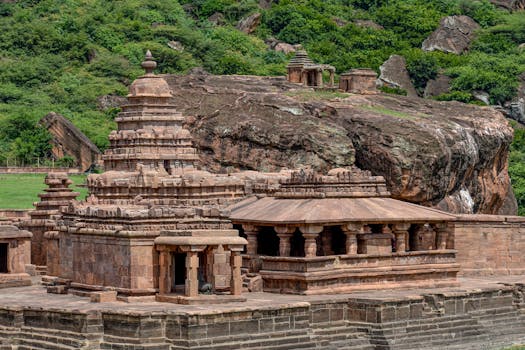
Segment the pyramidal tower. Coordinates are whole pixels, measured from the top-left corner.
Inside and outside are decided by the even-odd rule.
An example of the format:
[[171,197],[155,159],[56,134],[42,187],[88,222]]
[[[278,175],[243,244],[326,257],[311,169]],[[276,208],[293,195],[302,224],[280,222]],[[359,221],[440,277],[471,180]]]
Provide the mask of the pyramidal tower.
[[197,150],[193,147],[190,132],[182,127],[184,120],[183,115],[177,111],[172,101],[173,95],[167,83],[162,76],[155,75],[153,72],[157,65],[150,51],[148,51],[141,65],[145,70],[145,74],[134,81],[129,90],[128,101],[116,118],[118,129],[109,135],[110,145],[102,157],[106,171],[135,171],[139,162],[145,168],[160,170],[164,169],[168,174],[174,174],[178,170],[186,168],[195,168],[199,160]]

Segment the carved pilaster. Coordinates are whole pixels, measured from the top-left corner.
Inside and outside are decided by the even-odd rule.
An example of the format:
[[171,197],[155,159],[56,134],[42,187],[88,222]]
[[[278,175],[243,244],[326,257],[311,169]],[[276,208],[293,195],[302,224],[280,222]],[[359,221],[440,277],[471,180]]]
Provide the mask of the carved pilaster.
[[242,291],[242,279],[241,275],[242,257],[238,251],[231,251],[230,259],[231,269],[231,276],[230,291],[232,295],[240,295]]
[[301,231],[305,240],[305,257],[315,257],[317,252],[317,245],[316,240],[319,234],[323,230],[323,226],[310,225],[300,227],[300,231]]
[[198,270],[199,264],[198,253],[194,251],[187,251],[186,261],[187,275],[185,283],[185,295],[189,297],[194,297],[198,296]]
[[290,255],[291,245],[290,241],[294,231],[295,231],[295,227],[279,226],[273,227],[276,232],[279,239],[279,252],[280,256],[285,257],[291,256]]
[[171,291],[171,284],[172,286],[171,279],[171,253],[167,250],[161,250],[159,257],[159,294],[169,294]]
[[396,247],[396,252],[404,252],[409,250],[408,240],[409,236],[410,223],[402,223],[398,224],[395,224],[393,228],[393,232],[395,237]]
[[346,254],[351,255],[358,253],[358,248],[357,235],[362,231],[363,227],[363,223],[350,223],[341,227],[343,231],[346,236]]
[[257,255],[258,247],[258,233],[260,229],[259,227],[252,225],[243,225],[244,233],[246,234],[248,243],[247,246],[247,254],[250,255]]
[[439,223],[441,224],[436,224],[432,225],[436,234],[436,241],[435,245],[437,250],[443,250],[447,249],[447,243],[448,239],[449,231],[448,225],[445,223]]

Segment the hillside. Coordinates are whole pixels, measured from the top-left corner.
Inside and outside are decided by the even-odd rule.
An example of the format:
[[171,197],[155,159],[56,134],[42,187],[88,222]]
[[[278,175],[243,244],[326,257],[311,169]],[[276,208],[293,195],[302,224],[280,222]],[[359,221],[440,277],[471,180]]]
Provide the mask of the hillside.
[[[67,117],[77,126],[102,150],[107,146],[107,135],[114,126],[113,119],[118,111],[115,96],[125,95],[127,84],[140,74],[139,64],[147,47],[153,52],[159,63],[159,73],[183,74],[198,66],[212,74],[284,75],[286,64],[292,53],[284,54],[295,44],[301,44],[315,61],[334,65],[339,73],[355,67],[370,67],[378,71],[380,66],[392,53],[405,56],[411,79],[417,91],[422,94],[426,83],[442,72],[452,78],[450,92],[440,95],[436,99],[480,103],[475,96],[479,90],[487,93],[491,104],[505,105],[515,98],[520,81],[519,76],[525,69],[525,51],[518,46],[525,42],[525,15],[495,6],[488,1],[442,0],[334,0],[270,1],[242,0],[152,1],[50,0],[38,1],[25,0],[21,1],[0,1],[0,109],[0,165],[7,162],[30,163],[49,158],[48,133],[34,124],[52,110]],[[426,52],[421,49],[423,41],[439,26],[441,18],[450,15],[468,15],[481,26],[469,50],[460,55],[436,51]],[[518,130],[518,141],[512,147],[510,171],[519,202],[525,207],[525,150],[525,138],[522,131]]]

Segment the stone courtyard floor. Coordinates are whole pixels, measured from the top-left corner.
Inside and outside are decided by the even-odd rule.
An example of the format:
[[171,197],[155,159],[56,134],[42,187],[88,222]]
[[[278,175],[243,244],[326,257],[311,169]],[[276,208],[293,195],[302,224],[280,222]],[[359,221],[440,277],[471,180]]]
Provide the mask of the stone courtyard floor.
[[313,296],[291,295],[268,293],[243,293],[248,301],[224,304],[200,305],[187,305],[153,302],[134,302],[130,303],[122,302],[91,303],[89,298],[70,295],[47,294],[46,290],[40,283],[39,278],[34,278],[32,287],[25,287],[0,289],[0,307],[15,308],[19,307],[36,309],[81,311],[96,310],[113,311],[127,313],[188,313],[192,314],[246,310],[259,310],[267,308],[298,306],[305,306],[305,304],[349,299],[386,300],[397,300],[418,297],[425,294],[448,293],[461,292],[500,288],[505,284],[525,283],[525,276],[514,276],[489,277],[477,278],[459,278],[460,286],[443,288],[395,290],[377,290],[357,292],[349,294],[317,295]]

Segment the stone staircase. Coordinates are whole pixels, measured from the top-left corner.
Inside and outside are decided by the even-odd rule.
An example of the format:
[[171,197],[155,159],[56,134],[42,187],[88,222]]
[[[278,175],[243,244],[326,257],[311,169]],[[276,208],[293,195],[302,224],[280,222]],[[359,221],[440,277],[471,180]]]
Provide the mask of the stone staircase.
[[[398,322],[384,323],[370,329],[371,342],[377,350],[398,350],[447,349],[498,349],[500,344],[504,345],[509,343],[509,333],[524,337],[525,331],[514,308],[514,312],[502,313],[498,318],[484,310],[478,319],[470,314],[464,314],[449,316],[441,316],[417,320]],[[503,342],[497,341],[499,337],[506,340]],[[509,327],[515,320],[516,326]],[[483,317],[487,320],[484,325]]]
[[80,334],[72,332],[62,331],[48,329],[25,327],[20,328],[15,331],[8,331],[0,329],[0,337],[9,336],[12,344],[12,349],[23,350],[54,350],[93,349],[98,349],[98,345],[100,336],[95,334]]
[[243,285],[243,292],[262,292],[263,290],[263,283],[262,278],[259,274],[255,273],[251,273],[247,272],[247,273],[242,274]]
[[319,349],[336,350],[374,350],[374,346],[370,342],[368,334],[368,330],[366,326],[355,323],[350,323],[343,321],[335,323],[316,324],[314,328],[312,328],[313,338],[316,342]]
[[309,350],[320,349],[316,346],[316,342],[311,338],[311,334],[308,329],[300,329],[298,330],[290,330],[277,332],[254,334],[242,334],[191,341],[181,341],[173,343],[171,349],[176,349],[185,350],[189,349],[194,350],[222,350],[239,349],[262,350],[285,350],[296,349]]

